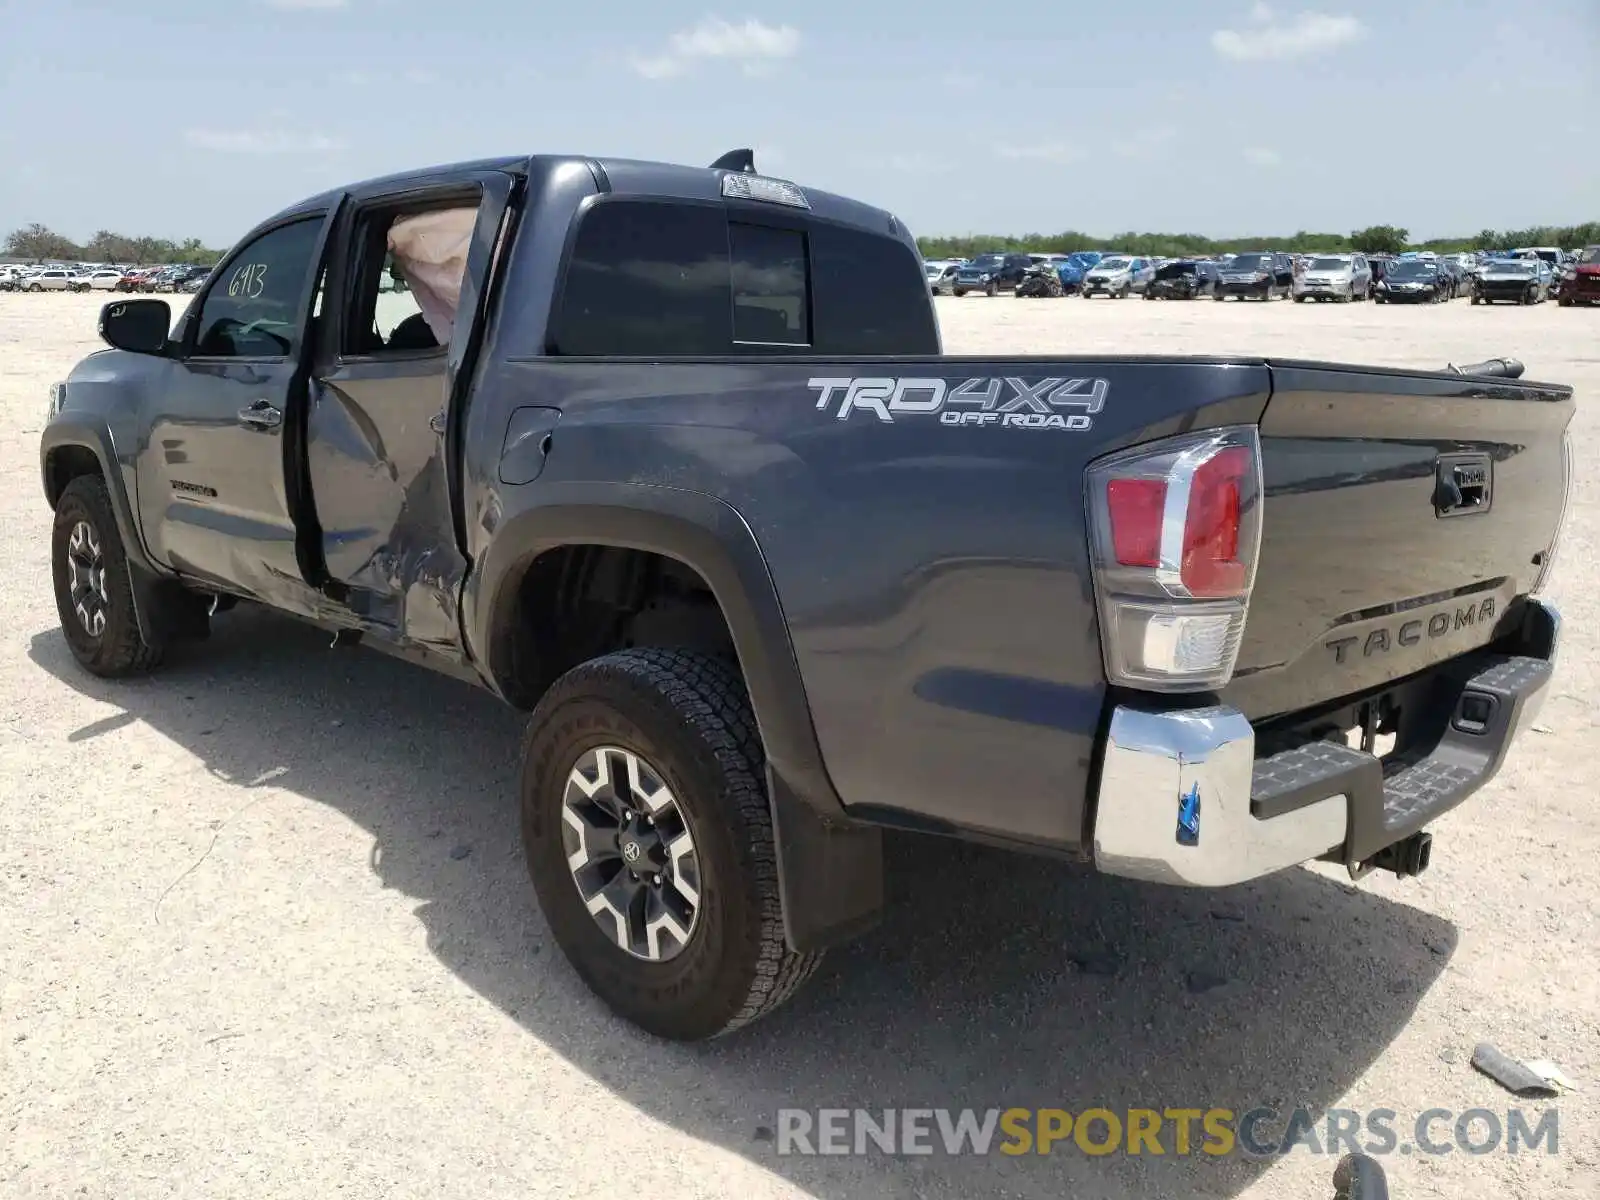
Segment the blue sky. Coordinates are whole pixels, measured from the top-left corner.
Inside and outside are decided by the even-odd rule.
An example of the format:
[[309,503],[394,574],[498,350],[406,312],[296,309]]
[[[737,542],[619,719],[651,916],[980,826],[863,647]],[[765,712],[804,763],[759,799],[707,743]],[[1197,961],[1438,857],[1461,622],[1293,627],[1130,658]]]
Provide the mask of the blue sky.
[[36,220],[83,239],[99,228],[226,243],[274,209],[339,182],[445,160],[534,151],[610,154],[703,163],[732,146],[755,145],[759,168],[892,208],[919,233],[1166,230],[1223,236],[1396,222],[1421,237],[1600,217],[1600,0],[1312,0],[1313,7],[1246,0],[1044,0],[951,4],[928,0],[826,0],[711,5],[618,0],[547,4],[516,0],[0,0],[0,232]]

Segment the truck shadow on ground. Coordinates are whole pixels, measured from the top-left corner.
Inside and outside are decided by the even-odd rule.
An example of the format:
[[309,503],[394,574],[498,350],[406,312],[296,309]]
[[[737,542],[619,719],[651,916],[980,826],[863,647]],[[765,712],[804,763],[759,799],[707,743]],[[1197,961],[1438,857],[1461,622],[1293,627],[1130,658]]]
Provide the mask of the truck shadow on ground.
[[893,839],[889,851],[890,912],[880,929],[832,956],[806,991],[764,1023],[706,1046],[662,1045],[609,1017],[568,969],[537,910],[522,864],[513,794],[522,718],[485,694],[373,653],[328,650],[325,634],[246,608],[219,620],[212,640],[175,657],[157,678],[114,684],[87,677],[73,662],[54,628],[32,637],[30,658],[73,689],[125,710],[70,735],[81,742],[139,719],[203,759],[214,774],[243,784],[273,772],[273,785],[338,810],[373,835],[372,866],[385,884],[413,898],[438,961],[539,1039],[649,1117],[747,1157],[818,1197],[953,1195],[1232,1195],[1269,1166],[1269,1159],[1177,1155],[1169,1130],[1163,1156],[1089,1156],[1064,1143],[1048,1156],[815,1157],[777,1152],[778,1108],[1197,1108],[1308,1107],[1315,1115],[1341,1095],[1399,1033],[1456,946],[1455,929],[1440,918],[1301,870],[1219,893],[1140,886],[1040,860],[925,838]]

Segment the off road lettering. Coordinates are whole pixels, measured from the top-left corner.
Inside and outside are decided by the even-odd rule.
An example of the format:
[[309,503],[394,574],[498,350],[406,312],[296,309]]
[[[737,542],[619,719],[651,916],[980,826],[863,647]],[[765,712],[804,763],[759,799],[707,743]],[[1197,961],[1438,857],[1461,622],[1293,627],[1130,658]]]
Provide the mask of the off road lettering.
[[1109,389],[1108,379],[1051,377],[1034,380],[1018,377],[976,377],[953,382],[937,377],[818,377],[809,379],[807,386],[816,392],[815,409],[820,412],[831,412],[836,421],[847,421],[861,413],[870,414],[879,423],[892,424],[903,418],[935,417],[940,425],[1035,430],[1086,431],[1092,428],[1092,416],[1102,411]]

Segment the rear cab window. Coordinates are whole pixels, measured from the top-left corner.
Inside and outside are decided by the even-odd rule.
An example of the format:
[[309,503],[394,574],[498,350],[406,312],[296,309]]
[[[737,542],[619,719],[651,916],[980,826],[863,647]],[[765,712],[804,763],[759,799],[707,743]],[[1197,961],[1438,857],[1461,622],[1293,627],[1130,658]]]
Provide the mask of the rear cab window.
[[939,354],[938,334],[920,258],[900,239],[788,211],[774,213],[718,203],[625,196],[601,200],[579,217],[550,322],[547,352],[557,356],[694,358],[758,354],[838,356]]

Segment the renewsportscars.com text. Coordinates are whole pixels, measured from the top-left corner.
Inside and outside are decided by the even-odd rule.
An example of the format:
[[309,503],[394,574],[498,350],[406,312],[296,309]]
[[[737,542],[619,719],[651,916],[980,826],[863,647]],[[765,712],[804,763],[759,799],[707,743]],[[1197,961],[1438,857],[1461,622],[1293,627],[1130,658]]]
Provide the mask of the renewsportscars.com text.
[[1032,1109],[780,1109],[777,1114],[776,1148],[779,1155],[1019,1155],[1067,1152],[1091,1155],[1188,1155],[1270,1157],[1297,1152],[1335,1156],[1355,1151],[1376,1156],[1559,1152],[1559,1112],[1552,1108],[1536,1114],[1513,1108],[1502,1113],[1480,1108],[1459,1112],[1436,1107],[1406,1119],[1393,1109],[1329,1109],[1319,1118],[1304,1107],[1284,1112],[1261,1106],[1242,1111],[1224,1108]]

